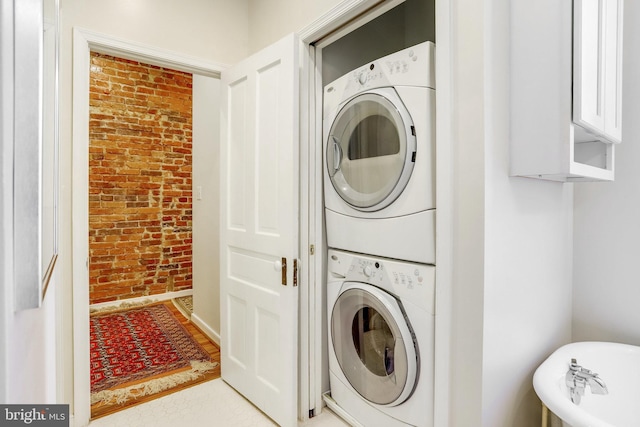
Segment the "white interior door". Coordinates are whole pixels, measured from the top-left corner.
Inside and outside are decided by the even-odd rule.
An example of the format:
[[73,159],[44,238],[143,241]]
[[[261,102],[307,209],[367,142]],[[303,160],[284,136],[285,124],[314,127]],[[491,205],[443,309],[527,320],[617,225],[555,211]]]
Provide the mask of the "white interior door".
[[296,35],[290,35],[222,73],[221,120],[221,348],[222,378],[283,427],[297,424],[298,294],[296,271],[298,251],[298,170],[299,102],[298,57],[299,43]]

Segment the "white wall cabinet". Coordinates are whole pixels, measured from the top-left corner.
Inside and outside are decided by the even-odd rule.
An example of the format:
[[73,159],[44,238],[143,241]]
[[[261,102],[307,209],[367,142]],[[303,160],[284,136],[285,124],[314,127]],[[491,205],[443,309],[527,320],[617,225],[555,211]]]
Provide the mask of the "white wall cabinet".
[[511,124],[511,175],[562,181],[612,181],[614,177],[614,163],[615,143],[621,142],[623,0],[576,0],[572,1],[543,0],[534,2],[516,2],[512,5],[511,86],[512,119]]
[[573,119],[576,124],[610,142],[617,143],[621,141],[621,122],[622,50],[622,20],[623,0],[574,0],[574,20]]

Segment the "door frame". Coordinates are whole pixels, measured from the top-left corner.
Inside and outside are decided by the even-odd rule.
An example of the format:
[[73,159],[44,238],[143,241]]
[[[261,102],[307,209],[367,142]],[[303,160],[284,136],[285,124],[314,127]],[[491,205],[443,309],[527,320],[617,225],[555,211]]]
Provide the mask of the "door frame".
[[405,0],[343,0],[298,32],[302,47],[300,58],[300,103],[300,171],[307,170],[307,174],[301,173],[300,182],[301,200],[300,213],[300,241],[301,275],[299,319],[299,331],[307,331],[299,335],[299,420],[305,421],[321,412],[324,405],[323,394],[328,386],[328,356],[325,336],[326,320],[323,315],[324,310],[327,256],[326,234],[324,225],[322,127],[323,92],[321,70],[322,65],[321,50],[316,45],[345,35]]
[[[72,248],[70,256],[72,261],[73,365],[73,425],[88,425],[90,418],[90,363],[89,340],[89,276],[88,272],[89,252],[88,234],[89,214],[88,208],[89,180],[89,77],[90,52],[96,52],[210,77],[218,78],[227,65],[203,60],[105,35],[81,28],[75,27],[73,31],[73,88],[72,111],[73,122],[72,135]],[[60,305],[57,309],[63,312],[64,307]]]
[[[305,408],[317,415],[323,406],[323,373],[328,375],[327,348],[323,348],[323,294],[326,281],[327,250],[323,204],[322,101],[321,52],[322,48],[403,2],[405,0],[344,0],[298,32],[304,47],[301,57],[301,142],[300,147],[301,167],[308,167],[308,176],[301,175],[301,192],[308,191],[308,205],[301,204],[301,231],[300,254],[304,268],[303,276],[309,285],[300,288],[300,331],[309,331],[307,337],[300,335],[301,361],[303,352],[309,352],[304,363],[300,363],[300,379],[309,381],[308,387],[300,387],[300,413],[303,420],[308,419]],[[435,393],[433,426],[450,425],[451,385],[451,345],[453,294],[451,287],[453,272],[453,198],[454,154],[452,145],[455,140],[453,105],[455,80],[453,74],[454,66],[451,51],[454,41],[454,3],[450,0],[434,0],[436,9],[436,106],[438,113],[436,117],[436,185],[436,234],[438,241],[436,248],[436,291],[435,354],[434,387],[439,393]],[[307,227],[308,233],[302,232]]]

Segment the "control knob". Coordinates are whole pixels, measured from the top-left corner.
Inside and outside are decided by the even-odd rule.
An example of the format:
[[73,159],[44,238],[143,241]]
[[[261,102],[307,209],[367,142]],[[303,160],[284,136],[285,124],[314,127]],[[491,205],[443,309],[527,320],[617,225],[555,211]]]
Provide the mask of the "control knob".
[[366,277],[370,277],[372,273],[372,269],[370,265],[366,265],[363,270],[363,272]]

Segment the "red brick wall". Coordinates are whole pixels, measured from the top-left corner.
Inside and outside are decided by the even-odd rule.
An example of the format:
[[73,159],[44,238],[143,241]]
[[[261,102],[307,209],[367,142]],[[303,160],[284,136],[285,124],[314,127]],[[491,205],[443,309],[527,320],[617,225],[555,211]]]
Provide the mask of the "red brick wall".
[[184,73],[100,54],[91,53],[90,93],[89,206],[90,302],[94,303],[161,293],[174,290],[191,289],[192,282],[192,75]]

